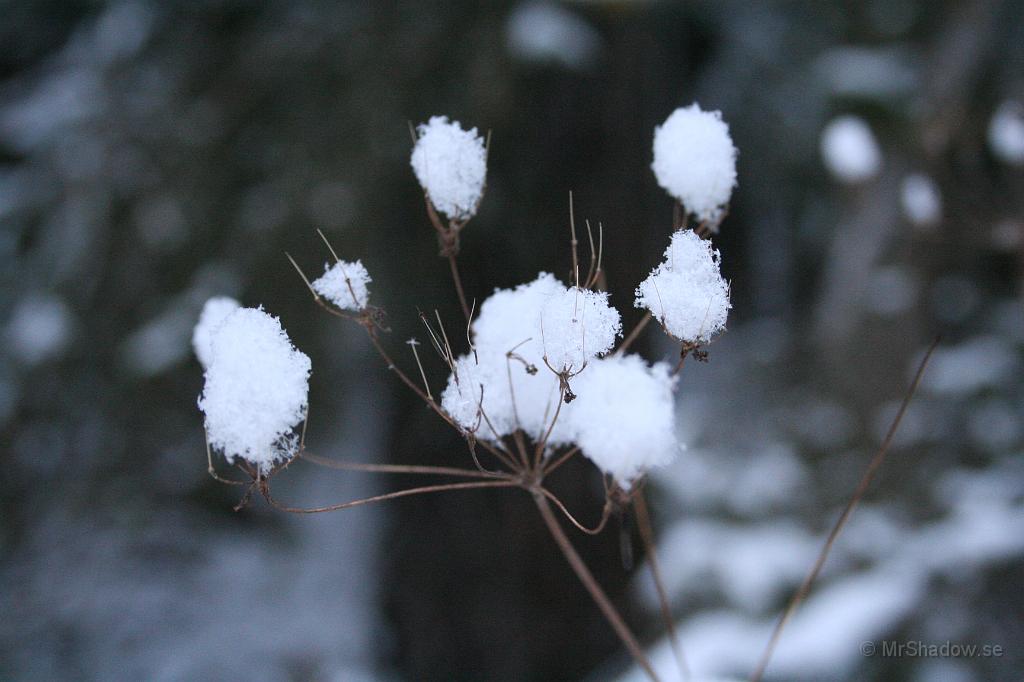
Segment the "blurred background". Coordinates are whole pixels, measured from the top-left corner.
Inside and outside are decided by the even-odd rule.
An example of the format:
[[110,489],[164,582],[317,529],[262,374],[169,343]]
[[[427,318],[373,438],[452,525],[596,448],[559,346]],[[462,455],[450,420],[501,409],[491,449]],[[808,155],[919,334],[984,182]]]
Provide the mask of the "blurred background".
[[[811,598],[783,636],[769,679],[951,681],[1019,679],[1024,670],[1024,422],[1024,4],[1018,1],[588,2],[441,3],[0,1],[0,468],[0,678],[16,680],[610,680],[634,674],[616,638],[559,554],[525,494],[505,491],[460,492],[308,517],[287,516],[258,502],[236,513],[239,491],[209,479],[197,400],[203,376],[190,348],[191,329],[206,297],[228,294],[274,313],[314,364],[307,446],[317,454],[366,462],[470,464],[464,445],[386,372],[359,330],[317,310],[283,252],[314,273],[328,257],[314,230],[323,229],[344,259],[361,258],[373,276],[372,300],[390,315],[389,347],[411,369],[404,339],[421,333],[418,308],[458,319],[457,305],[409,163],[409,125],[440,113],[492,133],[487,196],[463,237],[461,263],[469,295],[478,298],[549,271],[568,276],[568,192],[575,192],[576,215],[603,223],[609,289],[629,328],[639,317],[631,293],[668,245],[673,207],[650,173],[652,129],[681,104],[721,110],[739,150],[739,187],[716,242],[734,297],[729,331],[709,347],[710,363],[686,363],[678,390],[679,430],[688,450],[649,484],[666,581],[691,669],[703,675],[749,675],[783,604],[799,582],[885,431],[923,351],[936,333],[944,338],[883,470],[840,542]],[[620,548],[631,527],[616,523],[602,536],[573,538],[669,679],[674,671],[642,553],[627,571]],[[281,476],[275,490],[288,503],[325,504],[410,485],[410,480],[326,470],[302,463]],[[597,518],[601,480],[582,460],[560,470],[554,485],[582,518]],[[882,657],[882,640],[1001,645],[1000,657]],[[650,359],[673,359],[677,351],[652,327],[635,347]],[[438,387],[446,372],[431,359],[428,376]],[[861,654],[865,640],[879,643],[875,657]]]

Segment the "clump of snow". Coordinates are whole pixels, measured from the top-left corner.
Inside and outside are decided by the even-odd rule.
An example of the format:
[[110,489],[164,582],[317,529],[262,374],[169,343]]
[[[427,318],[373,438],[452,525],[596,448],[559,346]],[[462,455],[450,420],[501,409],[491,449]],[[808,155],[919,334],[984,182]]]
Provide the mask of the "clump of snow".
[[718,111],[703,112],[695,102],[692,106],[676,109],[654,133],[652,169],[660,186],[683,205],[688,213],[700,220],[717,222],[736,185],[736,151],[729,133],[729,129]]
[[[553,416],[559,400],[559,381],[543,365],[543,350],[540,340],[539,327],[543,306],[548,299],[564,290],[564,286],[551,274],[541,272],[535,280],[512,289],[497,290],[483,302],[471,328],[475,352],[459,359],[442,396],[442,407],[464,428],[477,431],[480,437],[491,439],[510,434],[518,427],[536,439],[542,437]],[[562,432],[564,419],[555,428]]]
[[557,372],[578,372],[593,358],[608,352],[621,332],[621,322],[619,312],[608,304],[608,293],[569,287],[548,298],[541,312],[539,332],[547,365]]
[[5,330],[8,346],[13,355],[29,365],[34,365],[58,357],[66,348],[71,338],[73,325],[71,311],[62,299],[52,295],[30,294],[21,300],[15,307]]
[[670,463],[679,451],[675,430],[673,391],[675,380],[670,375],[668,366],[662,363],[649,367],[638,355],[613,356],[593,361],[573,385],[578,397],[568,415],[571,430],[583,453],[604,472],[611,475],[625,487],[649,469]]
[[199,319],[193,330],[192,345],[197,358],[204,369],[209,367],[212,352],[211,345],[211,337],[214,331],[225,319],[230,314],[241,307],[238,301],[230,297],[214,297],[207,300],[200,314]]
[[1024,164],[1024,107],[1019,102],[1011,101],[1005,101],[995,112],[990,122],[988,130],[988,141],[990,148],[995,156],[1007,164],[1019,166]]
[[261,309],[240,308],[227,315],[211,334],[204,389],[197,405],[204,414],[208,440],[211,446],[221,451],[229,462],[239,457],[266,472],[276,462],[291,455],[296,445],[292,430],[305,418],[308,400],[308,379],[311,367],[309,357],[294,348],[278,320]]
[[900,189],[900,197],[901,205],[904,215],[911,224],[918,227],[931,227],[940,221],[942,216],[942,201],[941,194],[936,184],[929,176],[922,174],[911,174],[903,179]]
[[559,4],[544,2],[525,2],[517,6],[509,16],[506,26],[506,38],[509,50],[516,57],[525,61],[557,63],[569,68],[582,69],[592,65],[596,59],[601,45],[600,37],[597,31],[580,17]]
[[837,180],[844,183],[855,184],[866,180],[877,174],[882,164],[882,155],[874,135],[867,123],[857,116],[844,115],[834,119],[827,124],[821,136],[821,152],[825,165]]
[[372,280],[368,272],[359,259],[353,262],[338,261],[331,265],[325,263],[325,271],[323,275],[311,283],[315,291],[340,309],[345,310],[360,311],[366,308],[368,301],[368,285]]
[[694,343],[705,343],[724,328],[730,307],[728,283],[720,275],[720,254],[691,230],[680,230],[675,233],[665,254],[665,259],[636,290],[636,307],[648,309],[670,335],[682,341]]
[[477,129],[463,130],[457,121],[450,122],[445,116],[433,116],[428,122],[417,127],[418,136],[411,156],[411,165],[419,182],[438,211],[455,220],[464,220],[473,216],[483,195],[486,173],[486,151],[483,138],[478,134]]

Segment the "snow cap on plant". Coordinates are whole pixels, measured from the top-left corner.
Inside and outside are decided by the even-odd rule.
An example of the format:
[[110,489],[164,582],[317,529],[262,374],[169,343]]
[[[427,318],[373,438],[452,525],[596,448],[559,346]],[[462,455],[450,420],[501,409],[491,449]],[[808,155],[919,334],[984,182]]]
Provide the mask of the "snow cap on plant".
[[205,370],[209,365],[212,352],[210,346],[212,333],[224,320],[230,314],[241,306],[234,298],[221,296],[208,299],[204,305],[193,331],[192,340],[193,349],[200,363]]
[[323,275],[311,283],[315,292],[322,296],[340,309],[345,310],[360,311],[366,308],[368,301],[368,284],[373,280],[359,259],[353,262],[337,261],[333,265],[325,264],[325,271]]
[[483,194],[486,175],[486,151],[484,141],[475,128],[464,130],[457,121],[450,122],[445,116],[433,116],[428,122],[417,127],[417,138],[411,156],[411,165],[420,184],[437,210],[453,220],[465,220],[474,216]]
[[635,306],[649,310],[669,334],[682,342],[707,343],[716,334],[724,329],[731,304],[729,286],[720,274],[720,255],[709,242],[701,239],[691,230],[679,230],[673,236],[662,263],[637,287]]
[[293,429],[305,418],[308,402],[308,382],[311,366],[309,357],[294,348],[278,319],[257,308],[239,308],[226,316],[210,335],[209,361],[205,374],[205,387],[197,404],[204,415],[209,446],[222,451],[229,463],[239,457],[266,473],[276,462],[293,455],[296,445]]
[[676,110],[654,131],[652,168],[660,186],[681,203],[688,213],[700,220],[715,223],[719,220],[736,184],[736,160],[737,152],[729,133],[729,128],[718,111],[702,111],[697,103]]
[[557,372],[577,373],[582,370],[588,361],[611,350],[617,336],[621,335],[621,322],[619,312],[608,304],[608,294],[574,287],[565,288],[549,297],[542,307],[538,331],[547,365]]
[[574,389],[578,395],[568,416],[575,439],[582,452],[605,473],[611,475],[622,486],[628,488],[632,482],[650,468],[671,463],[679,450],[675,432],[673,390],[675,381],[664,362],[649,367],[638,355],[608,357],[593,361],[577,380]]

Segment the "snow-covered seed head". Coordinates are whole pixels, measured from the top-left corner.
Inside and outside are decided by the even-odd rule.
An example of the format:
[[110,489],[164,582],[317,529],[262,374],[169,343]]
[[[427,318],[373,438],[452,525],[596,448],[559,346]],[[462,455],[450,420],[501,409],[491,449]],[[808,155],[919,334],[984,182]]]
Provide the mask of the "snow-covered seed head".
[[293,430],[305,418],[308,402],[308,382],[311,366],[309,357],[294,348],[278,320],[261,309],[240,308],[227,315],[211,332],[204,390],[198,402],[199,408],[205,415],[205,425],[210,446],[221,451],[229,462],[239,457],[265,473],[277,462],[294,454],[296,443]]
[[608,357],[593,361],[577,380],[574,388],[579,395],[567,415],[575,441],[588,458],[625,488],[650,468],[670,463],[679,451],[675,430],[673,393],[674,381],[667,365],[660,363],[650,367],[636,355]]
[[691,230],[679,230],[673,236],[663,261],[637,288],[635,305],[639,308],[646,308],[663,326],[666,332],[680,341],[692,343],[706,343],[724,328],[731,305],[729,287],[720,272],[720,255],[709,242],[701,239]]
[[833,176],[842,183],[855,184],[869,179],[878,173],[882,164],[882,155],[872,130],[865,121],[858,117],[850,115],[844,115],[834,119],[827,124],[821,135],[821,152],[824,164]]
[[204,305],[193,331],[192,341],[193,349],[197,358],[205,370],[209,365],[212,351],[210,346],[212,333],[224,320],[228,315],[240,307],[239,302],[229,297],[214,297],[207,300]]
[[589,360],[610,351],[621,331],[621,322],[619,312],[608,304],[608,294],[570,286],[549,297],[541,310],[539,333],[546,362],[555,372],[572,374],[580,372]]
[[450,122],[445,116],[433,116],[428,122],[417,127],[417,139],[411,155],[411,165],[420,184],[437,210],[453,220],[462,221],[474,216],[483,194],[486,176],[486,151],[484,141],[475,128],[463,130],[457,121]]
[[661,126],[656,127],[654,132],[652,169],[660,186],[683,205],[688,213],[700,220],[714,224],[718,222],[736,184],[736,151],[727,126],[718,111],[703,112],[697,103],[688,107],[676,109]]
[[339,261],[332,264],[325,264],[325,273],[311,284],[316,293],[325,298],[340,309],[344,310],[361,311],[365,309],[368,303],[368,285],[372,280],[362,262],[357,260],[353,262]]

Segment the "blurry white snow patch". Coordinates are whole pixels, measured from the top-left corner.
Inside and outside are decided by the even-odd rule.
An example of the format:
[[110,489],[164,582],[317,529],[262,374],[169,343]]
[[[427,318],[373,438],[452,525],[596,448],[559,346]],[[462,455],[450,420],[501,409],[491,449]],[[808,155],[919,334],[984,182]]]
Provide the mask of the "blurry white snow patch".
[[325,272],[321,277],[312,282],[313,289],[320,295],[342,310],[360,311],[366,308],[368,301],[368,285],[372,280],[368,272],[359,259],[353,262],[338,261],[333,264],[325,264]]
[[575,382],[573,387],[578,397],[572,405],[569,418],[574,439],[587,457],[624,487],[629,487],[633,480],[651,468],[666,465],[680,452],[675,431],[673,391],[675,380],[666,364],[660,363],[650,366],[637,355],[601,358],[593,361]]
[[130,57],[136,53],[150,36],[155,18],[155,13],[147,3],[123,0],[112,4],[97,19],[94,29],[94,36],[96,53],[105,61],[113,61]]
[[969,415],[968,430],[973,442],[980,447],[993,452],[999,452],[1007,449],[1019,442],[1024,434],[1024,424],[1022,424],[1021,415],[1024,411],[1020,405],[1014,407],[1006,401],[998,398],[991,398],[985,402],[973,406]]
[[773,509],[784,507],[798,497],[801,491],[808,483],[807,469],[791,446],[779,443],[768,443],[760,453],[748,459],[748,465],[737,471],[730,486],[724,490],[729,507],[740,514],[749,515],[760,515]]
[[827,50],[816,60],[815,70],[833,93],[838,95],[886,99],[912,93],[917,85],[917,74],[910,65],[909,53],[898,49],[878,49],[845,46]]
[[205,385],[198,406],[206,414],[205,423],[210,446],[222,451],[228,462],[240,457],[267,472],[275,462],[292,454],[296,445],[292,429],[305,418],[308,396],[308,379],[311,367],[309,358],[293,347],[278,319],[260,309],[240,308],[227,315],[211,334],[209,364],[205,373]]
[[916,278],[909,269],[897,265],[876,268],[867,283],[864,300],[865,307],[879,316],[899,316],[910,310],[915,304],[918,297],[918,283]]
[[854,184],[869,179],[878,173],[882,164],[882,154],[872,130],[863,119],[850,115],[843,115],[832,120],[828,123],[822,133],[820,144],[823,161],[830,173],[840,182]]
[[126,337],[118,348],[118,360],[123,367],[134,374],[146,377],[155,376],[169,369],[187,357],[188,353],[190,332],[194,335],[194,313],[193,308],[173,305],[173,301],[160,314],[145,323]]
[[508,17],[505,27],[507,46],[513,57],[529,62],[554,63],[572,69],[585,69],[596,63],[601,47],[601,39],[599,33],[581,17],[562,6],[551,2],[524,2],[516,6]]
[[47,294],[31,293],[17,303],[6,326],[6,337],[9,349],[15,357],[28,365],[34,365],[60,356],[69,344],[73,331],[73,320],[71,311],[61,298]]
[[720,253],[713,249],[709,241],[703,240],[691,230],[679,230],[673,236],[662,263],[636,289],[635,307],[648,309],[670,335],[681,341],[706,344],[716,334],[724,329],[730,305],[728,285],[720,274]]
[[[922,388],[937,395],[965,396],[1018,380],[1020,368],[1020,357],[1013,347],[1003,339],[995,336],[981,335],[954,346],[941,346],[934,352],[929,366],[922,381]],[[920,358],[915,358],[913,362],[915,369]]]
[[453,220],[466,220],[475,215],[484,190],[486,175],[486,152],[484,141],[475,128],[464,131],[458,121],[449,122],[446,116],[432,116],[427,123],[417,125],[417,138],[411,157],[411,165],[420,184],[437,210]]
[[736,150],[729,132],[729,127],[722,119],[720,111],[704,111],[695,103],[690,106],[676,109],[654,132],[652,169],[660,186],[681,203],[687,212],[702,221],[717,223],[736,185]]
[[198,321],[195,325],[192,336],[192,346],[197,358],[204,369],[209,366],[212,354],[211,340],[213,332],[224,320],[231,313],[241,307],[238,301],[230,297],[221,296],[208,299],[205,303],[200,314]]
[[1018,166],[1024,165],[1024,105],[1015,101],[1006,101],[1000,105],[991,119],[988,130],[988,140],[989,146],[995,156],[1005,163]]
[[937,185],[928,175],[916,173],[905,177],[901,183],[900,190],[900,198],[902,210],[905,217],[915,227],[925,228],[932,227],[942,219],[942,201],[941,194]]

